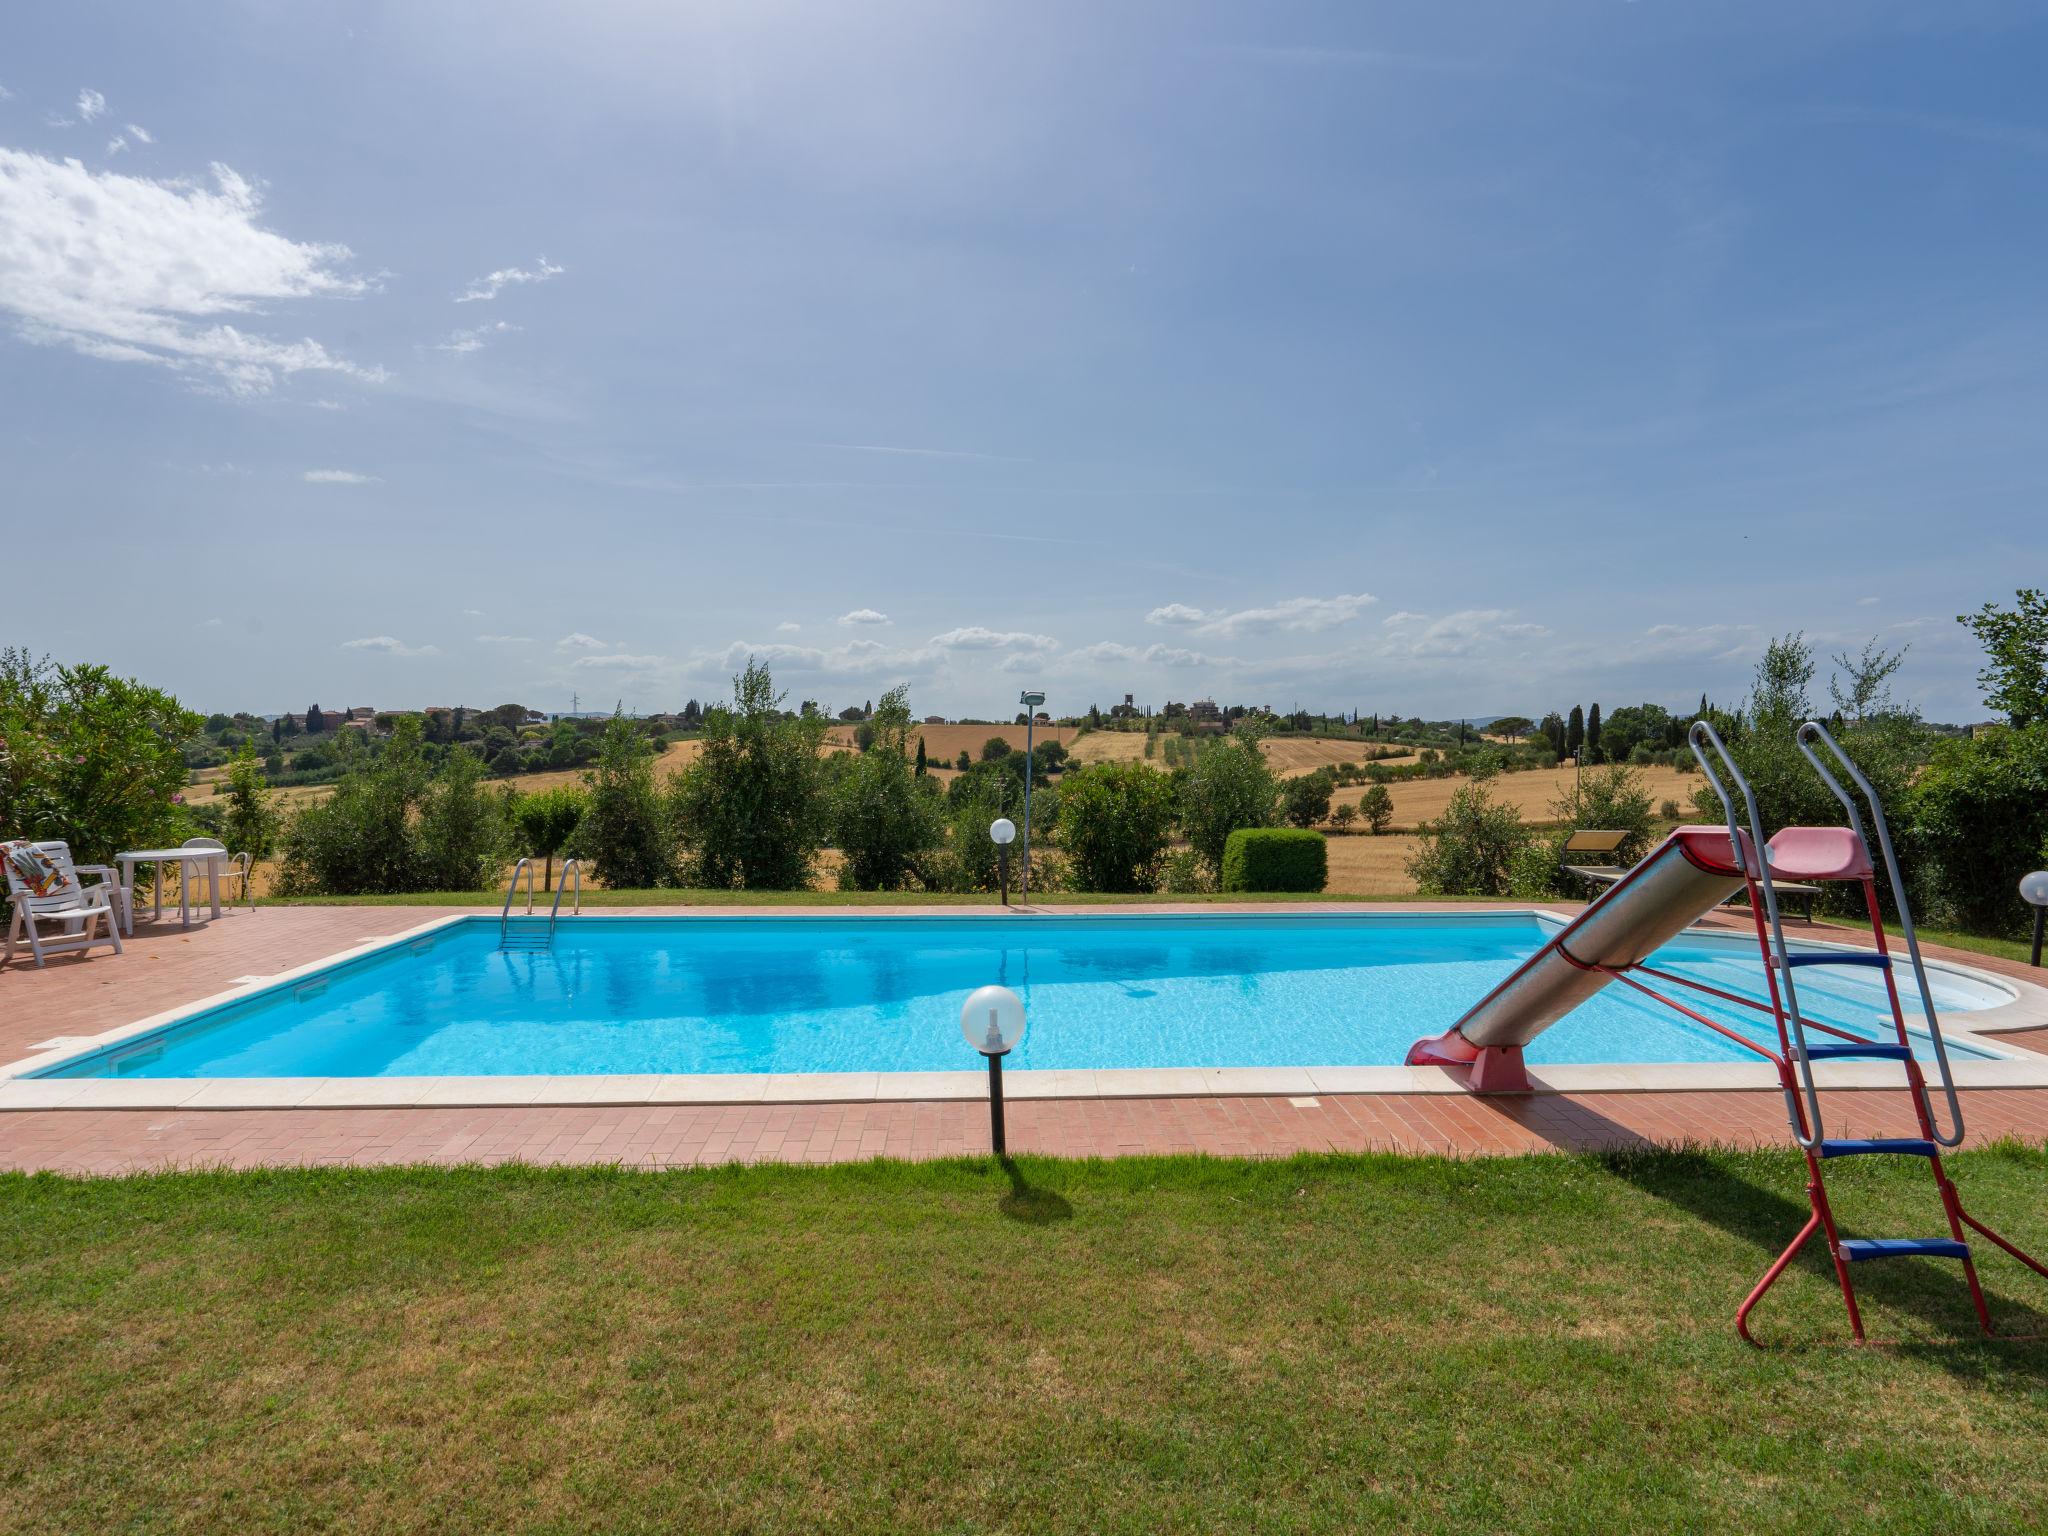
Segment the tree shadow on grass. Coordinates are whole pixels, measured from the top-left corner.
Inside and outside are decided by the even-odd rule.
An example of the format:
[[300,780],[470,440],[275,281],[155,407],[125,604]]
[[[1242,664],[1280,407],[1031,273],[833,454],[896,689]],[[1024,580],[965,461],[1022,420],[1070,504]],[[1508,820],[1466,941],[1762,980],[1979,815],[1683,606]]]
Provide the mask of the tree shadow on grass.
[[1039,1188],[1030,1184],[1014,1160],[1004,1156],[999,1161],[1010,1182],[1010,1191],[999,1200],[998,1209],[1007,1218],[1031,1226],[1046,1226],[1073,1219],[1073,1209],[1070,1202],[1056,1192]]
[[[1980,1237],[1970,1234],[1994,1328],[2005,1340],[1986,1340],[1979,1331],[1966,1280],[1954,1261],[1911,1259],[1860,1265],[1851,1270],[1859,1300],[1908,1313],[1945,1336],[1883,1343],[1893,1353],[1927,1359],[1963,1379],[1982,1379],[2016,1371],[2048,1381],[2048,1346],[2033,1339],[2048,1335],[2048,1285]],[[1794,1237],[1809,1215],[1801,1173],[1799,1194],[1788,1196],[1754,1181],[1736,1167],[1736,1155],[1662,1144],[1576,1100],[1567,1143],[1594,1154],[1608,1174],[1752,1246],[1758,1253],[1757,1277]],[[1829,1193],[1844,1235],[1947,1235],[1932,1175],[1922,1170],[1926,1198],[1921,1220],[1911,1232],[1865,1231],[1856,1190],[1835,1185]],[[1472,1097],[1465,1103],[1553,1137],[1557,1132],[1540,1119],[1540,1100],[1532,1096]],[[1815,1277],[1832,1292],[1836,1284],[1831,1257],[1819,1232],[1805,1244],[1780,1287],[1797,1272]],[[1838,1310],[1839,1334],[1776,1340],[1780,1347],[1809,1348],[1850,1340],[1846,1315]],[[1751,1318],[1758,1336],[1772,1345],[1773,1290]],[[2033,1283],[2044,1287],[2033,1301],[2014,1299],[2004,1287]],[[1735,1309],[1754,1277],[1728,1303],[1730,1328]],[[1966,1178],[1959,1181],[1966,1209],[1970,1196]]]

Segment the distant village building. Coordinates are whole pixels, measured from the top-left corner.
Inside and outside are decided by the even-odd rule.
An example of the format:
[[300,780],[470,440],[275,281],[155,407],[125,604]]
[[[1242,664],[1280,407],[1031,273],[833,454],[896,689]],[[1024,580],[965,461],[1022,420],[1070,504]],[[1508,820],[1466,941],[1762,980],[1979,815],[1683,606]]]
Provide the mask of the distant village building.
[[1222,714],[1216,702],[1208,699],[1197,699],[1188,706],[1189,717],[1197,724],[1222,724]]
[[924,717],[923,723],[927,725],[944,725],[948,723],[947,718],[941,715],[934,714]]

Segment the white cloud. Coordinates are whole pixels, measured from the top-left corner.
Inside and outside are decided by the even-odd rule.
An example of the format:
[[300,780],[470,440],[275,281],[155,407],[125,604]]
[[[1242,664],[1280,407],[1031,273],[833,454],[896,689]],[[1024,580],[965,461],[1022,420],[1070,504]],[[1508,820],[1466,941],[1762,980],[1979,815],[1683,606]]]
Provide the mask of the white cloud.
[[887,625],[892,622],[886,615],[872,608],[860,608],[841,615],[837,621],[841,626],[872,626]]
[[1195,633],[1231,637],[1279,632],[1320,632],[1355,620],[1378,599],[1367,592],[1326,597],[1294,597],[1269,606],[1228,612],[1212,610],[1205,613],[1177,604],[1154,610],[1147,622],[1192,626]]
[[154,135],[147,130],[136,124],[130,123],[126,125],[126,134],[136,141],[144,145],[151,145],[155,143]]
[[430,656],[440,654],[436,646],[409,647],[396,638],[387,634],[345,641],[341,648],[357,651],[404,657]]
[[1876,596],[1865,596],[1857,599],[1857,606],[1869,606],[1877,604],[1880,599]]
[[457,303],[494,300],[506,286],[545,282],[563,273],[566,269],[542,257],[534,268],[507,267],[496,270],[474,281],[454,298]]
[[129,146],[128,141],[124,136],[117,134],[107,142],[106,151],[110,156],[127,150]]
[[0,102],[3,102],[14,99],[14,92],[3,85],[0,85]]
[[595,650],[604,649],[607,643],[597,638],[581,632],[572,632],[556,642],[557,649],[566,650]]
[[778,633],[793,633],[800,632],[802,626],[794,621],[783,621],[776,626]]
[[348,410],[347,406],[339,401],[327,398],[321,398],[307,402],[312,408],[321,410],[338,412]]
[[101,92],[88,88],[82,88],[78,93],[74,108],[82,122],[89,123],[95,120],[105,112],[107,104],[105,96]]
[[460,616],[466,618],[476,618],[484,616],[484,611],[471,608],[466,608],[461,611]]
[[79,162],[0,147],[0,308],[18,317],[24,337],[105,360],[153,364],[194,375],[212,389],[244,397],[270,391],[280,376],[319,370],[381,382],[385,373],[340,359],[315,340],[279,341],[211,317],[254,313],[267,301],[360,295],[370,285],[342,270],[351,256],[346,246],[294,241],[260,226],[261,199],[255,187],[225,165],[212,166],[212,187],[89,170]]
[[1063,659],[1071,669],[1076,666],[1111,664],[1146,666],[1160,666],[1178,669],[1202,667],[1233,667],[1240,664],[1237,657],[1211,655],[1197,651],[1157,643],[1141,647],[1105,640],[1070,652]]
[[581,657],[572,664],[575,669],[647,670],[667,665],[667,658],[657,655],[640,655],[624,653],[611,653],[603,655],[593,655]]
[[224,627],[224,620],[218,617],[212,617],[207,619],[202,623],[201,627],[210,629]]
[[342,469],[315,469],[305,471],[302,477],[307,483],[357,485],[383,483],[380,477]]
[[532,637],[498,634],[482,634],[475,637],[478,643],[491,644],[529,644],[533,643]]
[[435,350],[459,354],[471,353],[482,349],[491,336],[522,330],[519,326],[501,321],[469,329],[454,331],[440,342],[434,344]]
[[947,651],[1019,651],[1040,654],[1058,649],[1058,642],[1051,636],[1022,632],[997,632],[976,626],[955,629],[933,637],[929,644],[935,648]]

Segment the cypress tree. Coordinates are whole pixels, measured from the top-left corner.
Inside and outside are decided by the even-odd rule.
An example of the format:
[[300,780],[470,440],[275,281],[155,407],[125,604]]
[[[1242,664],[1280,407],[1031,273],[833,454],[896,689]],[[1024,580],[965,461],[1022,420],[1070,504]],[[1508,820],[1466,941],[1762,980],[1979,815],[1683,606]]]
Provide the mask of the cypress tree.
[[1595,763],[1602,761],[1600,746],[1601,730],[1601,716],[1600,707],[1596,701],[1591,707],[1586,722],[1586,740],[1587,756]]
[[1584,713],[1581,706],[1575,705],[1570,710],[1566,728],[1566,755],[1577,755],[1585,738],[1585,724]]

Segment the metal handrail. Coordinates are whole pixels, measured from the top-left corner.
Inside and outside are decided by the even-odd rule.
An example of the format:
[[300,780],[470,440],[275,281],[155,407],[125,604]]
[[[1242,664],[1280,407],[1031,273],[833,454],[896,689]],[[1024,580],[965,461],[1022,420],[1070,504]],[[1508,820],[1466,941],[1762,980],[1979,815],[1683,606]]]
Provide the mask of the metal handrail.
[[580,859],[572,857],[564,862],[556,887],[549,917],[549,933],[551,939],[562,896],[573,873],[575,881],[575,897],[571,916],[580,916]]
[[[1786,1015],[1791,1020],[1794,1052],[1806,1110],[1805,1123],[1811,1131],[1803,1131],[1798,1099],[1789,1085],[1782,1085],[1793,1139],[1803,1150],[1817,1149],[1823,1138],[1822,1118],[1786,943],[1759,812],[1751,787],[1710,722],[1696,719],[1688,733],[1688,744],[1725,809],[1734,865],[1762,890],[1774,954],[1770,956],[1778,975],[1770,975],[1772,966],[1767,964],[1766,983],[1774,991],[1782,980]],[[1737,826],[1735,802],[1706,754],[1709,746],[1741,794],[1757,868],[1750,871]]]
[[530,857],[522,856],[515,865],[507,889],[501,913],[501,943],[508,929],[511,905],[517,892],[522,871],[526,878],[527,902],[526,915],[531,916],[535,897],[532,866]]
[[1853,799],[1813,749],[1812,742],[1823,743],[1865,797],[1900,919],[1901,927],[1924,1011],[1953,1127],[1952,1134],[1942,1135],[1929,1116],[1934,1140],[1943,1146],[1957,1147],[1963,1139],[1964,1123],[1958,1095],[1922,959],[1902,877],[1880,800],[1868,779],[1821,723],[1807,720],[1794,735],[1797,747],[1845,809],[1859,840],[1863,838],[1862,823]]

